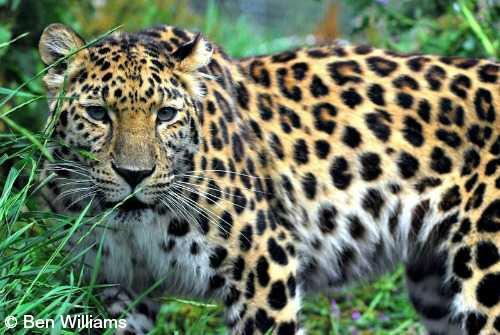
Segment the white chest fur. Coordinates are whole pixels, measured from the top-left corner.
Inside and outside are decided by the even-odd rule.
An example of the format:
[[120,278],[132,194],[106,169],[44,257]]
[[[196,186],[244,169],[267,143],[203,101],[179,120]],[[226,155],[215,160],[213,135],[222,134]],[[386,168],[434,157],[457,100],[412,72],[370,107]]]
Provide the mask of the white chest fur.
[[99,277],[101,281],[112,284],[119,284],[136,292],[140,292],[160,283],[161,290],[175,295],[202,296],[206,290],[209,279],[214,272],[209,265],[209,257],[212,246],[201,232],[191,225],[189,231],[180,237],[168,233],[168,227],[171,217],[154,215],[152,212],[141,215],[139,222],[129,222],[125,225],[116,223],[114,217],[109,220],[114,229],[96,228],[87,241],[76,249],[81,250],[92,243],[96,245],[85,254],[85,262],[90,268],[94,268],[99,250],[98,246],[102,241],[101,256],[99,267]]

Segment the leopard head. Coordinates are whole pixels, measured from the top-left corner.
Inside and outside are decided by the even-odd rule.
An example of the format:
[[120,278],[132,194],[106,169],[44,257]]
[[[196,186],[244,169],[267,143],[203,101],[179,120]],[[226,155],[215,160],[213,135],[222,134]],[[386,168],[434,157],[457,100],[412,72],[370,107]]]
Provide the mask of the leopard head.
[[48,91],[51,114],[56,120],[53,138],[58,145],[53,154],[57,159],[55,173],[69,173],[68,179],[81,179],[88,183],[88,188],[108,206],[114,205],[127,199],[122,211],[146,210],[164,201],[172,180],[190,168],[193,155],[200,147],[200,123],[199,106],[204,87],[200,79],[200,69],[210,61],[212,52],[210,44],[199,35],[180,43],[173,51],[168,51],[159,40],[142,33],[114,33],[100,41],[86,45],[83,39],[71,29],[61,24],[52,24],[44,30],[39,43],[39,52],[44,63],[50,66],[44,80]]

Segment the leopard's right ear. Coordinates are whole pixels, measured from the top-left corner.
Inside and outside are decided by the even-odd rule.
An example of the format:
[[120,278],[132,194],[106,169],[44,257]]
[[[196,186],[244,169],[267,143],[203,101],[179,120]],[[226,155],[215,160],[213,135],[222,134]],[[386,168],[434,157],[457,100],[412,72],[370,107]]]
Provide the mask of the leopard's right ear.
[[173,58],[177,61],[176,68],[183,72],[191,73],[196,71],[210,62],[213,53],[213,49],[211,45],[200,35],[202,34],[197,34],[193,40],[182,45],[172,53]]
[[52,64],[59,59],[69,54],[73,51],[85,45],[84,40],[74,31],[70,28],[60,23],[54,23],[46,27],[42,33],[39,43],[39,51],[42,61],[47,65]]

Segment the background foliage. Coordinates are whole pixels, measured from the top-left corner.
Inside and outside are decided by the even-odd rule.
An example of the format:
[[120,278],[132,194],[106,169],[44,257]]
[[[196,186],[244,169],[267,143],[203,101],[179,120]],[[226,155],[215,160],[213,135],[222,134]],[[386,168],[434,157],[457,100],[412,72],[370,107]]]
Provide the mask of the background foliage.
[[[42,29],[51,22],[62,22],[70,25],[89,39],[123,23],[128,31],[157,24],[166,23],[201,31],[209,38],[224,46],[228,53],[236,57],[271,52],[306,44],[331,42],[335,38],[378,46],[398,51],[497,58],[500,53],[500,6],[497,0],[427,0],[415,1],[365,0],[333,2],[317,0],[302,1],[256,0],[252,1],[236,0],[217,1],[157,0],[0,0],[0,292],[0,320],[9,315],[35,314],[40,318],[55,318],[59,315],[81,312],[96,314],[104,312],[95,297],[98,286],[80,282],[80,274],[72,272],[69,266],[73,260],[67,258],[61,250],[75,227],[85,223],[84,217],[68,218],[45,211],[37,197],[36,174],[46,139],[40,131],[46,119],[46,101],[39,74],[44,68],[39,60],[36,45]],[[312,334],[420,334],[422,329],[403,289],[403,271],[399,269],[370,285],[366,283],[340,290],[329,297],[319,296],[308,299],[304,307],[306,329]],[[163,307],[156,333],[208,334],[225,332],[221,317],[221,311],[216,305],[174,300],[168,300]],[[55,329],[54,334],[71,332]],[[6,332],[0,322],[0,334]]]

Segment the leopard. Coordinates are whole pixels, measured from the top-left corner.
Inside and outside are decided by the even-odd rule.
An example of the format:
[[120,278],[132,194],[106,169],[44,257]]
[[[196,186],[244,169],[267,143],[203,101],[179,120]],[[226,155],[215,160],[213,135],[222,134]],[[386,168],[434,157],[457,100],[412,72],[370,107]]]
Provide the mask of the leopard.
[[42,193],[55,213],[103,215],[102,224],[79,228],[68,245],[81,257],[84,270],[97,272],[97,282],[114,285],[102,298],[112,315],[117,315],[141,295],[145,301],[128,308],[127,328],[115,330],[121,334],[144,334],[152,329],[162,297],[173,296],[216,301],[225,306],[225,318],[230,334],[305,334],[300,311],[305,295],[323,293],[357,282],[372,280],[402,264],[410,300],[429,334],[500,334],[500,64],[497,60],[421,54],[402,54],[365,45],[337,44],[307,46],[266,55],[236,58],[225,53],[222,47],[193,31],[165,25],[134,32],[117,31],[88,43],[70,27],[54,22],[42,32],[39,44],[40,59],[48,66],[44,79],[53,129],[50,150],[54,160],[44,160],[40,176],[48,179]]

